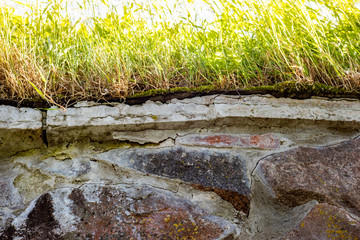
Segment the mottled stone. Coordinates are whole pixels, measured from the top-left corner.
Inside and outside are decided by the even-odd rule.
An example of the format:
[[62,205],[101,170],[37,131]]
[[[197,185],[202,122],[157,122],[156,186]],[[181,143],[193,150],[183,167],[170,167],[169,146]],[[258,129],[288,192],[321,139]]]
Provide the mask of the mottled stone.
[[24,171],[26,172],[20,174],[13,180],[13,184],[21,195],[25,203],[26,202],[27,203],[31,201],[35,198],[42,194],[43,194],[52,189],[53,189],[56,183],[56,176],[49,175],[45,174],[39,170],[35,170],[30,172],[28,171]]
[[46,193],[33,202],[26,211],[12,222],[4,231],[0,232],[0,239],[8,240],[17,239],[30,239],[34,240],[53,239],[61,239],[58,233],[60,227],[58,222],[55,218],[53,214],[54,211],[53,206],[52,198],[50,194]]
[[249,180],[247,174],[246,164],[244,160],[240,155],[228,152],[209,150],[211,149],[197,149],[195,150],[182,147],[177,147],[173,148],[166,148],[154,150],[140,149],[139,148],[126,150],[122,149],[117,149],[97,155],[94,159],[106,161],[116,164],[120,166],[134,169],[145,173],[152,174],[173,179],[179,179],[187,183],[191,184],[194,188],[205,191],[212,191],[216,193],[225,200],[230,202],[237,210],[247,213],[249,212],[251,192]]
[[64,153],[65,154],[58,155],[54,157],[49,157],[45,159],[38,160],[32,161],[27,157],[20,157],[15,160],[15,162],[22,165],[27,167],[27,169],[31,169],[35,172],[37,170],[52,176],[56,176],[69,177],[76,178],[89,172],[91,168],[89,159],[85,158],[76,158],[68,155]]
[[[6,212],[18,209],[24,207],[23,200],[22,196],[19,194],[18,189],[14,186],[13,181],[17,174],[12,171],[13,167],[14,169],[14,164],[10,163],[2,163],[0,167],[0,212],[2,211]],[[1,229],[2,225],[0,222],[0,227]],[[0,220],[2,218],[0,215]]]
[[33,129],[0,129],[0,159],[9,157],[16,154],[16,153],[46,146],[43,140],[44,133],[41,128],[35,130]]
[[8,157],[18,152],[40,147],[45,145],[43,141],[42,122],[42,114],[39,110],[28,108],[18,108],[10,106],[4,106],[0,105],[0,161],[2,157],[3,158]]
[[270,149],[274,149],[278,148],[280,144],[280,140],[275,137],[275,136],[271,134],[255,135],[245,135],[223,134],[216,134],[208,135],[192,134],[177,138],[176,143],[184,145],[196,146],[217,147],[238,147],[247,148]]
[[0,178],[0,208],[18,208],[23,206],[21,199],[22,200],[14,186],[11,178],[6,180]]
[[282,238],[284,240],[312,240],[328,239],[330,240],[337,239],[360,240],[360,221],[356,218],[352,216],[347,212],[343,210],[333,206],[326,204],[319,204],[314,207],[300,223],[296,228],[291,231]]
[[235,226],[222,218],[212,216],[192,203],[170,192],[145,186],[124,186],[116,185],[109,186],[88,184],[78,188],[59,189],[54,192],[44,194],[31,204],[26,211],[13,221],[11,225],[1,233],[0,239],[104,239],[202,239],[206,240],[215,239],[235,239],[238,233]]
[[256,172],[262,181],[271,188],[276,198],[281,202],[290,206],[297,206],[305,203],[310,200],[315,199],[321,202],[325,202],[346,208],[349,211],[360,217],[360,140],[359,138],[340,143],[336,145],[316,148],[301,147],[281,153],[273,155],[261,160],[256,170]]

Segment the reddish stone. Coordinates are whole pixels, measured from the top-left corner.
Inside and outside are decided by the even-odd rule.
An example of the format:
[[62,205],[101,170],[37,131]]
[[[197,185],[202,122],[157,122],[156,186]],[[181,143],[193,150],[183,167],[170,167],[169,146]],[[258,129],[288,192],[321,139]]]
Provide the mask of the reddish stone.
[[83,239],[90,237],[94,239],[100,239],[112,237],[123,237],[123,239],[214,239],[221,235],[222,230],[215,224],[205,219],[199,214],[194,214],[188,211],[193,209],[193,207],[173,199],[169,202],[170,199],[165,196],[162,198],[154,194],[144,198],[137,199],[127,196],[127,193],[104,187],[99,190],[99,202],[87,202],[80,190],[75,189],[69,197],[74,201],[73,211],[83,219],[78,226],[78,235]]
[[199,141],[204,141],[211,145],[215,145],[220,144],[218,145],[222,144],[231,146],[235,144],[237,142],[238,138],[233,136],[225,135],[218,135],[214,136],[209,136],[204,138],[198,137],[195,138],[195,141],[201,142]]
[[360,141],[359,138],[340,143],[336,145],[316,148],[301,147],[281,153],[269,156],[265,159],[261,160],[256,169],[256,172],[260,179],[271,188],[274,193],[277,200],[292,207],[301,205],[315,198],[318,202],[326,202],[334,205],[343,207],[350,212],[360,216]]
[[[145,186],[109,186],[89,184],[79,188],[69,189],[60,189],[54,192],[42,195],[36,202],[33,209],[25,210],[25,212],[31,212],[27,216],[23,216],[19,219],[14,220],[18,221],[0,234],[0,239],[119,239],[125,240],[150,239],[197,239],[201,240],[222,239],[235,239],[236,233],[235,226],[224,219],[209,214],[192,203],[170,192],[160,190]],[[54,208],[62,211],[55,212]]]
[[243,137],[239,138],[244,147],[254,148],[267,149],[275,149],[279,147],[280,143],[279,139],[275,139],[271,134],[266,134],[262,135],[256,135],[245,137]]
[[232,135],[216,134],[214,135],[188,135],[177,139],[177,143],[185,145],[205,146],[214,147],[238,147],[249,148],[270,149],[275,149],[279,147],[280,143],[279,139],[276,139],[273,135],[269,134],[259,135]]
[[337,239],[360,240],[360,221],[352,216],[347,212],[336,207],[326,204],[319,204],[314,207],[300,223],[296,228],[287,234],[281,239],[286,240],[304,240],[333,239]]

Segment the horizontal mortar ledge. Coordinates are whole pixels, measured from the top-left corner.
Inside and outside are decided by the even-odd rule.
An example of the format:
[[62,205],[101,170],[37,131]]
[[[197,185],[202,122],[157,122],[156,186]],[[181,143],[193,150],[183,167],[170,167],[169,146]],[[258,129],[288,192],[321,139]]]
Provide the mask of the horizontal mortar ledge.
[[71,108],[66,111],[48,111],[47,126],[50,128],[84,126],[99,126],[156,123],[187,122],[216,120],[218,118],[230,118],[234,117],[247,118],[317,120],[343,122],[360,122],[360,101],[344,100],[327,100],[318,98],[314,99],[298,100],[282,98],[276,98],[268,96],[245,96],[240,98],[236,96],[213,96],[197,97],[192,99],[176,100],[172,100],[165,104],[149,101],[141,105],[135,106],[131,106],[124,104],[118,104],[112,107],[103,105],[84,107]]

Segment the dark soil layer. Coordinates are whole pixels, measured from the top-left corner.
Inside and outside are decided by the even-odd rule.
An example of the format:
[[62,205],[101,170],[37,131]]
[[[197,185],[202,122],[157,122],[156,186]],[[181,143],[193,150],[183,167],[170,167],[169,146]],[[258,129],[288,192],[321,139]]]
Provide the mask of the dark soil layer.
[[[283,97],[297,99],[307,99],[314,96],[330,98],[347,98],[360,99],[360,89],[353,91],[348,91],[342,88],[338,88],[316,83],[311,85],[301,84],[289,81],[276,84],[272,86],[258,86],[241,89],[225,90],[218,90],[211,86],[204,86],[196,88],[185,88],[179,87],[166,90],[162,89],[158,90],[152,90],[138,93],[127,98],[117,98],[105,97],[100,99],[96,98],[92,98],[73,100],[64,99],[56,102],[65,107],[70,107],[80,101],[92,101],[100,103],[115,102],[125,103],[129,105],[135,105],[142,104],[149,100],[152,101],[158,101],[163,103],[172,99],[182,99],[200,96],[221,94],[228,95],[238,95],[240,99],[242,95],[250,95],[257,94],[262,95],[269,94],[278,98]],[[14,99],[0,99],[0,104],[21,107],[48,108],[55,105],[41,99],[26,99],[22,100]]]

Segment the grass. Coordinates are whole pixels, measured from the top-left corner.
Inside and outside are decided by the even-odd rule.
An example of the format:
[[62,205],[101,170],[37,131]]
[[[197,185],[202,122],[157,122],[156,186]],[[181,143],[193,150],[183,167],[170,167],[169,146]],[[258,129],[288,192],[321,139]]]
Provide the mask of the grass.
[[48,0],[45,4],[35,4],[28,7],[30,11],[25,16],[17,16],[11,8],[4,6],[0,8],[0,98],[11,99],[44,99],[51,103],[67,104],[66,101],[92,99],[125,98],[145,91],[205,87],[222,90],[271,85],[287,81],[310,85],[319,84],[351,91],[360,89],[360,11],[355,0],[316,0],[312,1],[298,0],[200,0],[213,14],[214,18],[211,22],[199,19],[194,11],[184,11],[180,14],[164,1],[150,1],[152,4],[141,4],[137,1],[124,5],[123,9],[113,7],[105,0],[98,3],[87,0],[80,6],[83,11],[96,11],[97,3],[107,7],[108,12],[106,17],[91,17],[74,20],[66,8],[67,0]]

